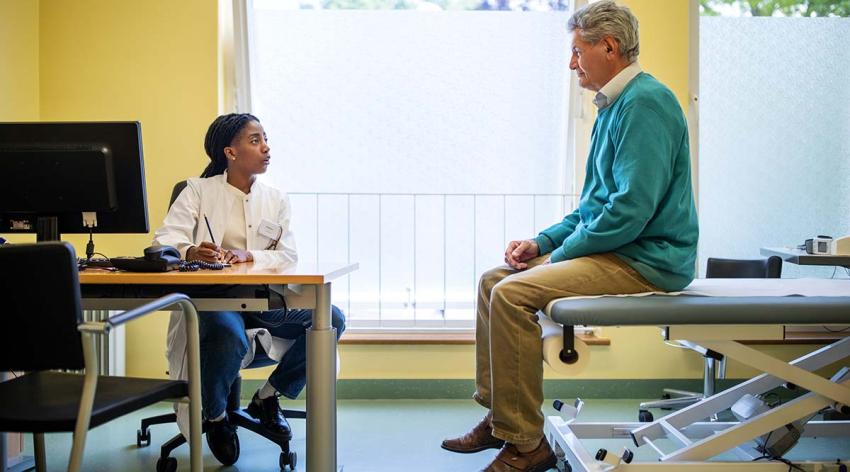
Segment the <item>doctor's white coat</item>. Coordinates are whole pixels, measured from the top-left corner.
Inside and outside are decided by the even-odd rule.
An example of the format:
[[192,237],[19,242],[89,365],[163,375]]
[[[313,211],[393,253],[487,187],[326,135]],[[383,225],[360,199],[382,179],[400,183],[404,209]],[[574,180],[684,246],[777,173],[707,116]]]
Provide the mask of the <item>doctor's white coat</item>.
[[[231,214],[232,206],[238,202],[227,187],[226,174],[207,178],[192,178],[170,208],[163,225],[155,233],[153,245],[166,245],[176,247],[184,260],[189,247],[211,240],[204,216],[209,220],[210,228],[220,241],[228,224],[227,218]],[[244,203],[247,247],[254,259],[254,267],[285,267],[297,263],[297,254],[294,237],[290,227],[291,212],[288,196],[276,189],[255,181],[249,194],[245,195]],[[172,312],[168,328],[166,353],[170,379],[187,379],[185,321],[182,312]],[[279,361],[294,341],[273,337],[264,329],[252,329],[246,331],[250,346],[248,352],[242,362],[243,369],[253,360],[256,344],[260,343],[271,358]],[[184,404],[176,404],[180,431],[188,435],[188,407]],[[258,233],[262,222],[266,228],[273,227],[277,232],[273,234],[280,237],[275,250],[265,249],[276,239]]]

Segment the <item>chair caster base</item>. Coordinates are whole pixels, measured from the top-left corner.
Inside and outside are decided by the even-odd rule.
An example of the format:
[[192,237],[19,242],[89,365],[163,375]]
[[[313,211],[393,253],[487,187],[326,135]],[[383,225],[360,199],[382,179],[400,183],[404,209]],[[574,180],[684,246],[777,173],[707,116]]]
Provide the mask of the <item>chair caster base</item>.
[[288,465],[291,471],[295,470],[297,462],[297,456],[295,452],[291,452],[287,453],[281,452],[279,458],[279,466],[281,470],[285,470],[287,465]]
[[150,445],[151,439],[150,431],[146,429],[144,432],[140,429],[138,429],[137,432],[136,444],[138,448],[146,447]]
[[177,468],[177,459],[170,457],[161,457],[156,464],[156,472],[176,472]]

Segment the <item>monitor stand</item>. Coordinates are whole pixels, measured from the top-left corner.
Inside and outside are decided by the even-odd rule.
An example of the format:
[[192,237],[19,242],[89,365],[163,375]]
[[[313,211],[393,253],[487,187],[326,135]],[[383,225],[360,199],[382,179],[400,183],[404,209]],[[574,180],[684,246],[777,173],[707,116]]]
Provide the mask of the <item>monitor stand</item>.
[[37,216],[36,226],[37,242],[54,241],[60,241],[59,224],[58,217],[54,216]]

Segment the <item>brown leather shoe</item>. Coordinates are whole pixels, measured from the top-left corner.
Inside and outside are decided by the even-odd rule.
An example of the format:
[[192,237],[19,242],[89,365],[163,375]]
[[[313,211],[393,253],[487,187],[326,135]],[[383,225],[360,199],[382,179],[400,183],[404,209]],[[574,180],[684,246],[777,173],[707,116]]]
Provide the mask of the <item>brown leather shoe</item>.
[[484,469],[480,472],[544,472],[556,466],[557,459],[548,442],[544,438],[536,449],[527,453],[522,453],[518,451],[514,445],[510,443],[506,443],[491,463]]
[[501,448],[505,442],[497,438],[492,435],[492,427],[490,423],[490,415],[488,414],[468,433],[457,438],[447,439],[442,442],[441,447],[446,450],[459,453],[473,453],[482,451],[489,448],[497,449]]

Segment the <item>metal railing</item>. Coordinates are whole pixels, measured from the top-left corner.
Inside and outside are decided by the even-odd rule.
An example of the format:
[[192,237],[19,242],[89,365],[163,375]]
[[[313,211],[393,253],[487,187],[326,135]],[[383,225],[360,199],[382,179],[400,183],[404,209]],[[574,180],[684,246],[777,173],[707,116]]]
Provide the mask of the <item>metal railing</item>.
[[333,302],[345,311],[351,327],[363,329],[468,330],[474,326],[474,304],[478,278],[487,269],[502,264],[504,249],[510,240],[533,237],[541,230],[559,221],[576,207],[578,196],[573,194],[405,193],[304,193],[289,193],[293,209],[292,227],[295,231],[300,257],[305,260],[358,262],[361,269],[334,285]]

